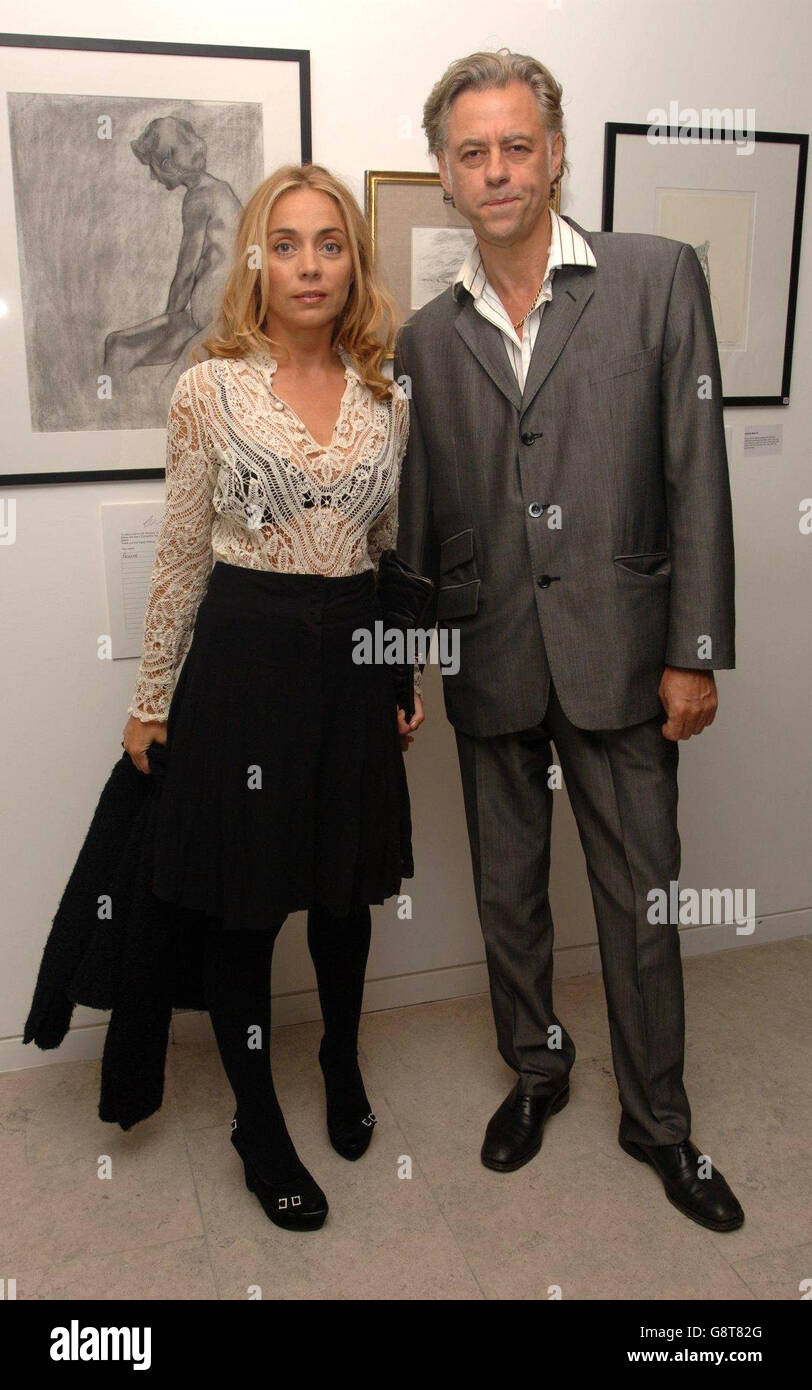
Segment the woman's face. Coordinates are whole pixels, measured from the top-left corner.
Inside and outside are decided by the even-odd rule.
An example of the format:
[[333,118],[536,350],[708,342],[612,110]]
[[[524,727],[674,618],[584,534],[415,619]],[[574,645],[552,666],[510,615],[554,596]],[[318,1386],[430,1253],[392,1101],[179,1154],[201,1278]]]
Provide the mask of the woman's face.
[[342,213],[336,201],[324,192],[308,188],[287,190],[277,201],[271,213],[268,240],[268,271],[270,294],[270,318],[292,331],[332,324],[344,308],[352,279],[352,264],[347,233]]

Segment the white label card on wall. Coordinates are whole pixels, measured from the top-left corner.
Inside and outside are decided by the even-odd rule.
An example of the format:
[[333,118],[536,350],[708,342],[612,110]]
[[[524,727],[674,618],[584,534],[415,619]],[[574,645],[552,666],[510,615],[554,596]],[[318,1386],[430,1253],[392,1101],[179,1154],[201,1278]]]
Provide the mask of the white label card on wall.
[[744,456],[764,456],[781,457],[783,452],[783,441],[782,437],[783,425],[779,423],[771,426],[745,426],[744,433]]
[[110,632],[114,660],[141,656],[144,617],[157,539],[164,503],[160,500],[155,502],[143,502],[104,504],[100,507]]

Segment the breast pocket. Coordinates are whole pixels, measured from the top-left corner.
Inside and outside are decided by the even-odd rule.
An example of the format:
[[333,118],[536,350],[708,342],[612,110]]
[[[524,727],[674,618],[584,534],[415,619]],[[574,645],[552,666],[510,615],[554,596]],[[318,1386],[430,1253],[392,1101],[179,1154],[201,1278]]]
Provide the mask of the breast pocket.
[[610,379],[639,371],[655,363],[657,359],[657,346],[652,346],[630,353],[626,353],[606,359],[601,363],[591,368],[587,374],[587,380],[596,381]]
[[441,541],[439,562],[440,578],[437,599],[437,620],[453,619],[477,613],[479,602],[480,579],[477,574],[473,529],[467,528]]

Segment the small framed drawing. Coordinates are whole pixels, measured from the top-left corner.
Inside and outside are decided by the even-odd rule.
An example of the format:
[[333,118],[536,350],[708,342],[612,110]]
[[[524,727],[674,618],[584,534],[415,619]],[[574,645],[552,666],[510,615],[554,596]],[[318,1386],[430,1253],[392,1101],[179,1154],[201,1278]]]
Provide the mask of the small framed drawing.
[[[396,302],[398,327],[416,310],[452,284],[475,239],[471,226],[444,197],[439,174],[426,172],[367,171],[365,178],[365,209],[370,225],[378,275]],[[555,211],[559,210],[559,183],[554,190],[551,205]]]
[[649,233],[686,242],[694,247],[708,282],[719,351],[725,406],[788,405],[789,398],[809,135],[689,126],[606,123],[602,230]]
[[179,375],[192,364],[191,349],[212,332],[231,258],[234,232],[246,199],[274,167],[311,159],[309,56],[306,51],[0,33],[0,386],[4,405],[5,485],[162,477],[169,400]]

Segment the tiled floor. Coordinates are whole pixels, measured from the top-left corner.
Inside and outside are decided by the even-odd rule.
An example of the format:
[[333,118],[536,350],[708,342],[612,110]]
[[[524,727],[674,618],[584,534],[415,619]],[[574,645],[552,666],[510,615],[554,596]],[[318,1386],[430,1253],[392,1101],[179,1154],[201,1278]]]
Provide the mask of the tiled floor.
[[[486,1171],[478,1159],[485,1123],[514,1081],[496,1051],[488,996],[482,995],[364,1015],[360,1059],[379,1126],[365,1158],[348,1164],[330,1148],[324,1127],[322,1082],[316,1056],[321,1027],[310,1023],[277,1029],[273,1038],[275,1072],[286,1117],[300,1154],[328,1195],[331,1213],[321,1231],[299,1235],[276,1229],[244,1186],[241,1163],[229,1142],[231,1097],[214,1044],[171,1047],[163,1110],[128,1133],[97,1120],[99,1062],[57,1064],[0,1075],[0,1153],[4,1177],[0,1276],[17,1280],[17,1299],[248,1299],[258,1287],[263,1299],[545,1299],[557,1285],[565,1299],[799,1299],[799,1282],[812,1273],[812,1038],[809,1022],[812,938],[686,960],[687,1083],[693,1109],[693,1139],[724,1173],[746,1210],[744,1228],[726,1235],[706,1231],[671,1208],[654,1173],[626,1156],[616,1144],[618,1109],[600,977],[558,982],[555,1003],[577,1046],[570,1105],[549,1121],[540,1155],[515,1174]],[[113,1165],[110,1181],[96,1175],[106,1154]]]

